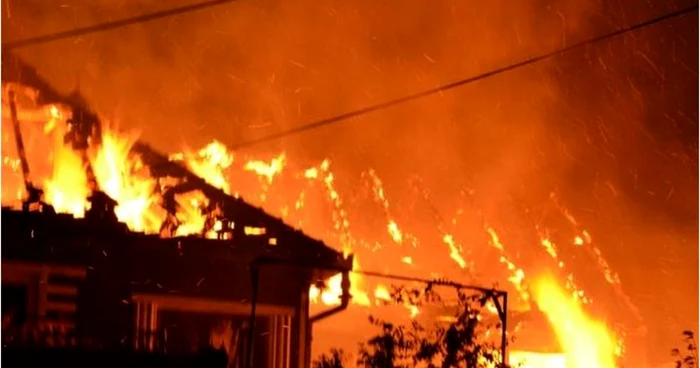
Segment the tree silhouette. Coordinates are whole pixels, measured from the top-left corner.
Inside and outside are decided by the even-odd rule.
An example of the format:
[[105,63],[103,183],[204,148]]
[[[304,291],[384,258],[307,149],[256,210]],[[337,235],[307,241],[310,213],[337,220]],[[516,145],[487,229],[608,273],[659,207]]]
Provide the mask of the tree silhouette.
[[676,368],[696,368],[698,360],[697,351],[697,344],[696,344],[694,332],[687,330],[682,332],[683,338],[683,343],[686,345],[684,349],[679,349],[677,348],[673,349],[671,353],[674,358],[676,358]]
[[328,354],[322,354],[312,365],[313,368],[343,368],[345,363],[350,359],[346,355],[343,350],[339,349],[331,349]]
[[[363,368],[405,368],[419,366],[434,368],[461,368],[508,367],[501,362],[499,351],[500,346],[488,340],[489,332],[500,328],[500,322],[489,323],[489,319],[498,320],[497,318],[484,313],[486,303],[492,298],[487,294],[470,294],[461,289],[456,288],[456,301],[450,304],[445,302],[442,297],[435,292],[432,284],[428,284],[425,289],[412,289],[400,287],[393,287],[391,302],[401,305],[421,306],[427,303],[439,304],[445,306],[450,305],[454,311],[449,322],[434,322],[426,326],[413,319],[409,324],[395,324],[371,316],[369,320],[372,325],[376,326],[379,332],[360,345],[356,365]],[[322,355],[320,360],[315,361],[314,368],[337,368],[342,366],[328,359],[328,355]]]

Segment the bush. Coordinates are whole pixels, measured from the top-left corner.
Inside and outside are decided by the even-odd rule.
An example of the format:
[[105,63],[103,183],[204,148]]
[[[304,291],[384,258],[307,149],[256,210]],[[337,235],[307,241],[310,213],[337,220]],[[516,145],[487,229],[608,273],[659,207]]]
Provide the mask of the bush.
[[676,360],[676,368],[697,368],[697,345],[695,341],[695,337],[693,331],[683,331],[683,342],[685,346],[685,349],[680,349],[676,348],[672,350],[671,354]]
[[332,349],[328,354],[322,354],[312,365],[313,368],[343,368],[345,363],[349,362],[349,359],[342,349]]
[[[487,335],[486,331],[492,328],[500,328],[500,323],[490,326],[484,322],[484,316],[481,312],[488,301],[493,299],[491,294],[469,294],[461,289],[456,289],[457,298],[456,312],[450,322],[425,326],[414,320],[405,325],[392,323],[372,317],[368,321],[379,329],[378,333],[360,345],[356,363],[358,367],[369,368],[405,368],[417,366],[424,366],[432,368],[463,368],[508,367],[500,362],[500,346],[480,338]],[[424,289],[393,288],[392,302],[401,305],[422,305],[427,302],[439,304],[442,300],[430,284]],[[324,354],[314,364],[314,368],[340,368],[347,359],[340,350],[332,350],[330,355]]]

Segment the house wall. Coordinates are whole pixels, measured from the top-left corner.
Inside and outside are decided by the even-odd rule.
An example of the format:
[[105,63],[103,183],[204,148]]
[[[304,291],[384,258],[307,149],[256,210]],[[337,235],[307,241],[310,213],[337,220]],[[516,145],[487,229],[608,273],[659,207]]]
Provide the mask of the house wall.
[[[3,282],[27,285],[31,296],[28,311],[37,318],[45,318],[51,309],[47,292],[57,287],[45,282],[53,275],[61,276],[63,290],[68,276],[81,276],[71,292],[73,301],[62,301],[62,312],[53,319],[68,321],[80,336],[99,342],[103,348],[134,345],[139,338],[137,329],[152,332],[162,331],[163,326],[158,324],[159,318],[164,311],[179,311],[183,313],[227,315],[247,320],[250,314],[251,282],[250,274],[244,265],[213,261],[200,262],[158,253],[137,253],[113,250],[101,259],[90,259],[89,266],[68,266],[3,259]],[[308,359],[306,352],[306,327],[308,319],[307,273],[279,266],[261,268],[257,309],[258,321],[255,332],[266,338],[265,343],[257,342],[256,351],[266,349],[268,357],[258,358],[258,363],[266,361],[268,367],[302,367]],[[149,350],[159,348],[157,343],[147,345],[142,343],[139,348]]]
[[[267,359],[277,367],[305,367],[309,366],[308,286],[317,279],[331,277],[327,267],[349,267],[351,260],[340,260],[334,251],[295,232],[279,234],[282,246],[271,247],[266,240],[255,236],[226,242],[194,238],[161,239],[157,237],[128,232],[121,227],[90,223],[67,216],[46,216],[35,213],[20,213],[3,209],[3,224],[7,229],[2,233],[3,255],[3,284],[13,282],[27,285],[28,294],[26,313],[36,319],[52,318],[104,347],[133,346],[147,334],[140,334],[141,329],[158,330],[162,312],[205,313],[243,317],[249,315],[253,287],[249,264],[260,257],[282,261],[260,266],[258,283],[257,314],[263,319],[259,327],[267,329],[266,333],[275,348],[270,350]],[[147,341],[138,347],[157,348],[156,344]],[[298,266],[283,266],[292,263]]]

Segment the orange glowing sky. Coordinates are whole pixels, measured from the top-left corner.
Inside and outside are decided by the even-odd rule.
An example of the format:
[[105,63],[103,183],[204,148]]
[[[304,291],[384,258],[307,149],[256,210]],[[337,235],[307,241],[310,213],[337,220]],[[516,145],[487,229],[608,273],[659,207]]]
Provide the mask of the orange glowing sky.
[[[561,252],[567,269],[594,299],[607,302],[589,307],[595,314],[620,313],[640,337],[634,344],[637,354],[648,355],[651,364],[664,361],[678,332],[697,325],[697,61],[697,22],[688,18],[440,95],[239,153],[267,162],[285,151],[287,163],[300,173],[330,158],[335,187],[341,195],[354,236],[370,245],[380,242],[391,245],[400,228],[403,247],[410,249],[411,236],[423,240],[420,249],[392,252],[396,267],[406,265],[402,258],[410,258],[424,274],[440,269],[461,278],[461,268],[444,235],[466,249],[487,249],[495,240],[483,227],[491,225],[508,251],[508,259],[495,261],[499,271],[476,270],[486,279],[513,277],[507,262],[523,267],[545,260],[557,267],[541,238],[551,239],[560,250],[576,245],[583,229],[590,233],[601,254]],[[477,6],[472,2],[407,2],[400,7],[366,0],[312,4],[301,1],[241,1],[223,8],[29,49],[18,53],[64,93],[78,89],[101,115],[166,152],[196,149],[215,139],[230,145],[471,75],[608,31],[621,22],[633,23],[669,10],[668,2],[623,0],[601,4],[571,0],[549,4],[539,1],[492,1]],[[3,1],[2,40],[17,39],[154,10],[163,5],[147,0],[128,2],[71,0],[48,6],[43,1]],[[256,175],[241,180],[237,185],[259,201],[267,184],[265,208],[277,213],[285,202],[306,201],[306,211],[330,216],[335,206],[320,199],[282,198],[284,190],[312,185],[322,194],[324,180],[308,184],[291,177],[270,184]],[[337,247],[340,236],[325,229],[333,224],[306,222],[301,228]],[[605,270],[588,271],[597,264],[600,255],[622,280],[623,290],[609,289]],[[466,263],[493,264],[487,251],[461,255]],[[380,178],[389,209],[377,198],[369,169]],[[361,266],[380,270],[388,265],[365,256]],[[635,321],[627,301],[637,308],[644,321]],[[572,226],[561,208],[570,211],[580,226]],[[30,152],[48,142],[28,143]],[[440,259],[426,261],[439,251]]]

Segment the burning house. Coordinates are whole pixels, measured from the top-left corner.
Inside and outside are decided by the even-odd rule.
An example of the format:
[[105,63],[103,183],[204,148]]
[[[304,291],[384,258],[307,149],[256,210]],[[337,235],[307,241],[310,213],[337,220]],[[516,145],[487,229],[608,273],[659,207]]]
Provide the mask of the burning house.
[[[304,230],[319,234],[327,228],[337,234],[342,254],[309,238],[239,198],[220,169],[231,160],[220,150],[206,148],[189,158],[184,154],[162,155],[145,144],[104,126],[77,94],[64,97],[45,83],[34,70],[8,53],[3,54],[3,207],[4,234],[3,279],[15,305],[7,306],[21,341],[38,340],[19,327],[33,325],[40,331],[59,331],[59,344],[79,343],[113,351],[117,348],[182,355],[204,347],[224,347],[234,366],[244,367],[249,356],[255,366],[308,366],[312,354],[310,333],[312,324],[350,305],[342,323],[315,324],[314,356],[335,347],[356,346],[361,336],[351,336],[388,297],[387,285],[347,274],[356,259],[342,256],[375,248],[350,234],[348,214],[333,183],[333,175],[326,161],[296,174],[305,187],[299,190],[276,176],[285,156],[276,157],[269,162],[248,159],[243,166],[256,174],[255,186],[266,188],[272,181],[294,195],[292,211],[314,206],[303,193],[314,184],[319,185],[332,209],[325,218],[331,220],[316,228],[304,222]],[[524,337],[509,348],[511,362],[526,355],[527,360],[563,366],[562,344],[549,325],[551,317],[568,318],[569,313],[579,313],[581,306],[559,289],[533,296],[523,282],[524,272],[504,250],[495,229],[484,224],[488,238],[482,241],[491,245],[469,255],[475,262],[488,251],[495,252],[515,296],[509,304],[509,332]],[[389,215],[386,230],[395,244],[414,244],[401,250],[406,257],[393,257],[397,267],[412,268],[414,259],[426,263],[426,270],[446,269],[437,263],[431,265],[430,248],[418,248],[416,234],[404,233]],[[469,269],[461,246],[452,235],[440,228],[440,236],[459,272],[453,277],[465,277]],[[453,312],[402,304],[386,313],[429,321]],[[370,171],[368,175],[374,199],[386,211],[389,207],[380,179]],[[382,269],[392,257],[377,254],[362,260],[367,269]],[[531,305],[533,297],[541,298],[536,306],[565,305],[563,310],[550,311],[546,318]],[[600,359],[611,360],[613,347],[605,339]],[[588,320],[580,317],[577,326],[586,332]],[[599,348],[591,338],[583,350]],[[589,244],[585,232],[576,243]],[[313,284],[326,279],[326,290]],[[34,170],[50,174],[41,180]],[[21,134],[28,132],[25,150]],[[544,286],[557,285],[545,279]]]
[[[89,350],[115,351],[123,350],[185,356],[209,349],[225,350],[230,367],[305,367],[310,365],[311,324],[344,309],[349,301],[349,272],[352,268],[352,256],[345,256],[238,198],[227,194],[141,143],[133,147],[150,167],[152,175],[168,183],[153,188],[161,192],[163,220],[158,232],[151,234],[134,231],[134,225],[120,222],[115,211],[120,204],[109,197],[97,180],[92,179],[86,212],[77,215],[57,213],[56,208],[44,201],[45,194],[33,183],[25,155],[14,96],[10,95],[8,106],[14,126],[25,185],[22,205],[2,208],[2,278],[4,359],[35,366],[42,355],[20,350],[28,346],[57,347],[80,347]],[[68,104],[73,112],[64,140],[77,152],[84,152],[99,136],[99,121],[78,99],[61,97],[19,60],[3,54],[3,82],[29,86],[39,91],[45,102]],[[342,298],[339,305],[312,316],[309,311],[309,292],[312,285],[337,274],[341,275]],[[179,194],[199,192],[202,223],[197,231],[182,232],[185,225],[176,212],[180,204],[175,200]],[[84,166],[87,178],[95,176],[90,163]],[[106,361],[91,361],[104,367]],[[89,364],[81,355],[81,364]]]
[[[12,345],[16,338],[31,339],[23,329],[33,324],[37,329],[60,330],[61,334],[44,343],[65,347],[75,343],[72,339],[102,348],[132,347],[138,350],[175,352],[194,352],[203,347],[223,347],[231,358],[241,360],[253,336],[256,366],[284,367],[305,366],[309,339],[308,290],[314,280],[326,278],[341,269],[348,270],[351,264],[335,252],[297,232],[275,232],[279,245],[270,245],[271,234],[263,236],[238,234],[230,241],[186,237],[166,239],[130,232],[118,223],[96,223],[67,216],[7,210],[3,211],[3,284],[6,343]],[[252,295],[256,295],[255,319],[251,319]],[[284,246],[285,241],[294,246]]]
[[[224,347],[231,358],[241,359],[251,332],[255,346],[255,366],[287,367],[304,366],[309,338],[308,291],[312,281],[330,277],[334,270],[349,269],[349,262],[321,244],[292,231],[274,233],[279,245],[269,245],[271,236],[237,234],[229,241],[186,237],[166,239],[130,232],[118,223],[96,223],[67,216],[7,210],[3,211],[3,281],[4,305],[8,327],[24,328],[32,323],[43,322],[37,328],[63,330],[61,339],[78,338],[103,348],[131,346],[150,351],[193,352],[203,347]],[[252,296],[256,294],[255,320],[251,320]],[[70,341],[57,341],[51,345],[70,345]],[[15,336],[7,336],[9,345]]]
[[[526,356],[531,363],[536,357],[550,366],[613,367],[624,348],[626,355],[639,356],[647,338],[644,319],[622,287],[619,276],[601,251],[604,235],[562,202],[552,193],[541,211],[520,204],[503,207],[514,210],[483,211],[486,205],[475,200],[469,188],[445,196],[458,201],[444,212],[419,182],[412,183],[408,199],[397,203],[373,169],[362,169],[361,188],[334,183],[328,161],[283,171],[283,154],[269,161],[247,157],[229,167],[225,150],[204,150],[205,160],[197,161],[202,151],[163,156],[137,140],[102,126],[77,95],[64,97],[50,89],[33,71],[5,52],[3,56],[3,83],[14,84],[18,106],[17,119],[12,119],[8,95],[3,97],[3,148],[12,151],[3,155],[3,202],[33,194],[32,202],[43,199],[32,183],[45,190],[43,197],[57,213],[74,215],[75,219],[52,214],[25,216],[17,206],[4,210],[18,244],[33,244],[26,248],[5,247],[4,257],[26,268],[26,259],[37,259],[28,279],[37,280],[37,265],[48,264],[46,253],[70,267],[65,255],[73,253],[83,271],[61,271],[95,290],[90,274],[101,275],[112,294],[113,306],[130,316],[108,319],[112,336],[101,344],[156,351],[189,351],[219,338],[239,360],[247,357],[249,331],[258,331],[268,337],[253,338],[254,362],[276,361],[277,357],[291,357],[291,366],[308,360],[308,335],[290,321],[290,338],[300,339],[298,344],[289,343],[290,353],[271,356],[275,323],[269,308],[283,308],[273,315],[286,315],[307,294],[316,314],[332,305],[331,312],[344,307],[342,277],[336,271],[349,269],[351,261],[331,252],[238,198],[238,191],[275,214],[359,258],[363,268],[437,278],[442,277],[484,285],[500,279],[511,295],[508,329],[516,338],[509,357]],[[334,347],[355,347],[362,336],[348,336],[366,323],[368,313],[375,314],[388,295],[386,284],[369,279],[353,280],[351,309],[341,320],[317,325],[314,346],[318,354]],[[71,281],[61,280],[59,289],[78,298],[75,308],[61,304],[70,297],[47,294],[45,316],[95,340],[103,339],[94,329],[98,322],[78,323],[85,310],[80,304],[86,287],[67,290]],[[36,130],[34,139],[27,139],[27,155],[34,155],[31,170],[41,166],[49,179],[22,180],[21,168],[9,130],[11,120],[22,122],[22,130]],[[35,240],[36,234],[50,234],[62,228],[82,229],[83,234],[65,238],[68,245],[58,251],[52,242]],[[407,304],[404,318],[433,319],[450,313]],[[7,289],[32,306],[37,305],[25,286]],[[334,273],[329,294],[308,285]],[[255,259],[277,261],[259,268],[258,287],[253,287]],[[269,292],[268,277],[278,280],[281,292]],[[197,303],[198,298],[218,307],[206,309]],[[48,274],[46,284],[67,277]],[[84,201],[91,194],[93,204],[86,214]],[[211,163],[227,169],[207,172]],[[27,203],[27,210],[42,207],[42,203]],[[254,324],[247,316],[256,304]],[[19,316],[35,313],[21,306]],[[117,269],[124,270],[113,280],[109,275]],[[283,269],[288,271],[282,279],[273,278]],[[247,176],[231,173],[239,167]],[[226,309],[225,318],[213,310]],[[4,185],[14,177],[17,185]],[[316,321],[332,312],[308,319]],[[104,230],[95,223],[111,224]],[[139,175],[145,166],[149,175]]]

